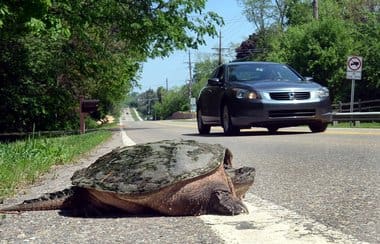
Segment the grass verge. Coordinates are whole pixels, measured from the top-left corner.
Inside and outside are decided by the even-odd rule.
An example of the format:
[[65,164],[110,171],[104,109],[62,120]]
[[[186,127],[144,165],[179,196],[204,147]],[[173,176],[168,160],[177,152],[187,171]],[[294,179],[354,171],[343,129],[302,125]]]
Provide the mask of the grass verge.
[[335,125],[331,124],[330,123],[329,127],[336,128],[380,128],[380,122],[360,122],[360,124],[358,125],[354,125],[353,123],[347,122],[339,122],[339,123]]
[[130,112],[134,121],[139,121],[139,120],[136,113],[138,112],[134,109],[132,108],[130,108]]
[[17,187],[35,182],[42,174],[47,172],[54,165],[67,164],[80,155],[86,152],[107,139],[113,134],[109,131],[103,130],[102,131],[90,132],[83,135],[74,135],[50,138],[37,138],[31,137],[26,140],[9,143],[0,143],[0,199],[14,193]]

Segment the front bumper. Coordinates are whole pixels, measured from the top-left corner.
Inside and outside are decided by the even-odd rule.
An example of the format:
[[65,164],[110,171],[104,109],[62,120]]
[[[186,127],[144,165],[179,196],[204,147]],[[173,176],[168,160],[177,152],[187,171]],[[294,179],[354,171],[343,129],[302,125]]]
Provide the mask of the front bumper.
[[234,125],[242,128],[255,126],[264,127],[273,126],[282,127],[302,125],[308,125],[314,123],[328,123],[332,121],[331,106],[329,99],[298,100],[284,101],[262,100],[249,100],[235,99],[230,103],[231,119]]

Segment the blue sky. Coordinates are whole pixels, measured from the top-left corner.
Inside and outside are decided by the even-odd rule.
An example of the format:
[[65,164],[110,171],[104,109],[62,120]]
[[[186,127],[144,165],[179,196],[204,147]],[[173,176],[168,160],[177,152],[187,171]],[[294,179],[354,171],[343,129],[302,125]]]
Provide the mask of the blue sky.
[[[166,87],[166,79],[168,79],[168,83],[169,89],[175,86],[179,86],[184,85],[189,78],[188,59],[188,51],[176,51],[167,58],[163,59],[159,58],[144,63],[143,70],[139,84],[141,85],[141,89],[134,89],[138,92],[143,92],[150,88],[155,90],[160,86]],[[231,47],[232,44],[238,45],[250,35],[254,32],[255,29],[253,24],[247,21],[245,17],[242,13],[243,9],[236,0],[208,0],[206,7],[206,11],[213,11],[222,16],[225,22],[225,25],[221,27],[222,37],[222,47]],[[211,55],[215,54],[215,58],[217,58],[215,50],[211,48],[218,48],[218,38],[207,38],[206,40],[207,46],[202,46],[197,50],[190,50],[192,62],[199,60],[199,58],[205,55]]]

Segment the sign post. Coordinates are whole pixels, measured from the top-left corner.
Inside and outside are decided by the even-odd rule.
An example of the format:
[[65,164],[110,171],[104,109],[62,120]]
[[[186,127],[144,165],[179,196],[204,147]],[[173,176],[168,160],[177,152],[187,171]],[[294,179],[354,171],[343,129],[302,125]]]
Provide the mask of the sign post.
[[190,103],[190,112],[196,112],[196,98],[192,97],[191,96]]
[[84,98],[84,97],[82,94],[80,97],[80,134],[84,134],[85,132],[85,113],[82,112],[82,106]]
[[362,70],[363,63],[362,62],[362,57],[358,56],[349,56],[347,60],[347,70],[346,77],[347,79],[351,79],[351,93],[350,108],[350,112],[352,113],[354,109],[354,96],[355,84],[355,80],[361,80]]

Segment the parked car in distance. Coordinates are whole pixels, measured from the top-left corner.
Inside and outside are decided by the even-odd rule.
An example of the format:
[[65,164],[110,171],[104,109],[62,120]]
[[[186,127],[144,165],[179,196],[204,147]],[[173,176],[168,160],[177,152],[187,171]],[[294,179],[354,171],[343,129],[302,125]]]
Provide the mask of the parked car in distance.
[[214,71],[206,86],[201,91],[197,101],[197,122],[199,134],[209,134],[211,126],[222,126],[225,135],[236,135],[242,128],[265,127],[270,132],[276,132],[279,128],[292,126],[307,125],[312,132],[324,132],[331,121],[331,105],[328,89],[312,81],[312,78],[304,78],[288,65],[269,62],[231,62],[220,66]]

